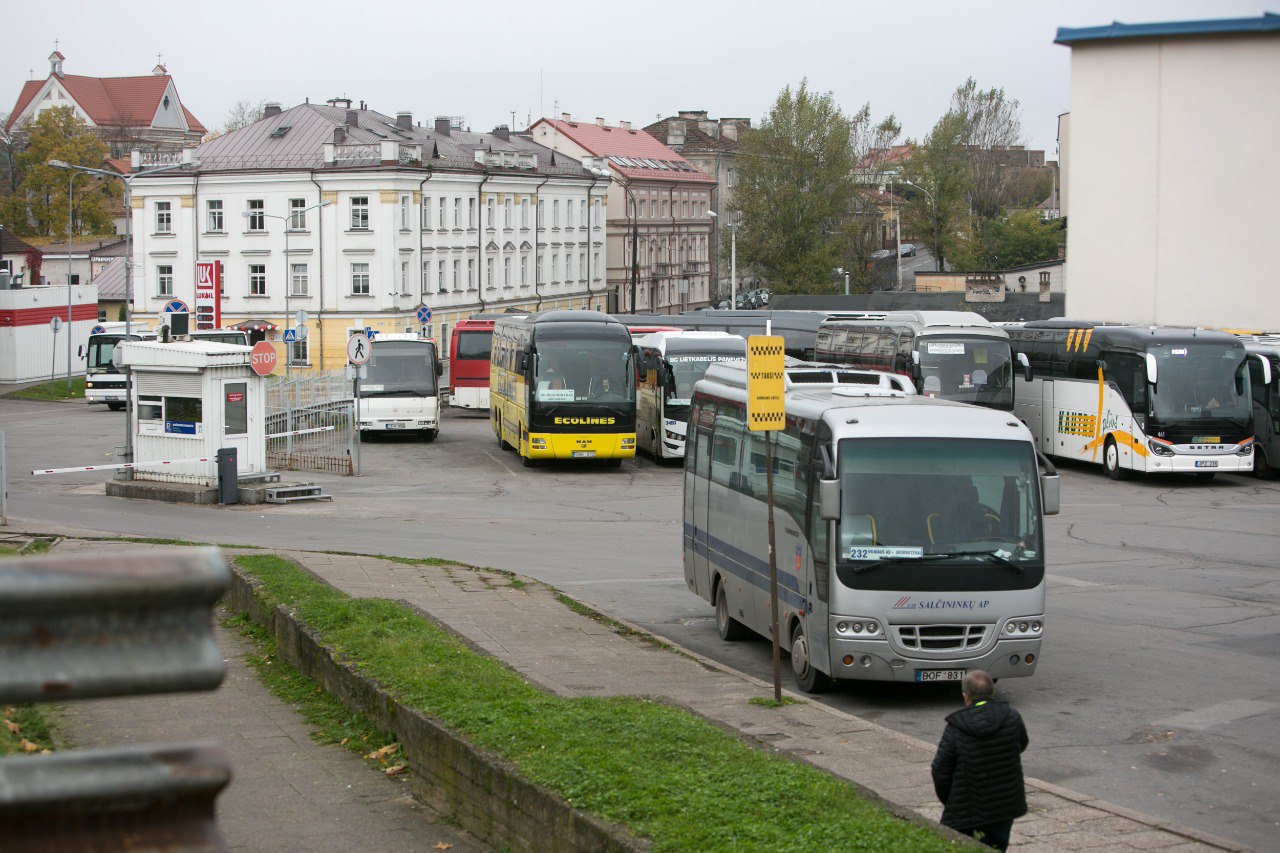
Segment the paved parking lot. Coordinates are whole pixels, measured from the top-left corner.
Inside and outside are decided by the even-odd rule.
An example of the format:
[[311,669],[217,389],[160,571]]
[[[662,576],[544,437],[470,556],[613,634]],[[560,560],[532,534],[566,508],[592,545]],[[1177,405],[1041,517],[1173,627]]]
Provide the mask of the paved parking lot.
[[[1026,759],[1028,773],[1101,798],[1262,848],[1274,847],[1280,764],[1274,733],[1280,730],[1280,523],[1280,487],[1244,477],[1221,476],[1210,484],[1161,477],[1113,484],[1092,466],[1064,465],[1063,514],[1048,520],[1050,573],[1048,633],[1038,674],[1032,679],[1001,681],[1000,691],[1024,712],[1033,740]],[[235,543],[418,556],[432,555],[508,569],[547,581],[597,607],[765,679],[771,668],[765,642],[722,644],[715,634],[711,609],[686,591],[680,567],[679,514],[681,471],[641,459],[617,469],[562,467],[522,468],[514,455],[500,451],[485,419],[451,414],[433,445],[396,437],[365,444],[361,479],[306,475],[335,495],[333,504],[206,509],[105,498],[99,474],[33,479],[21,475],[32,468],[102,463],[119,440],[120,416],[86,406],[0,401],[0,428],[8,432],[10,513],[17,524]],[[955,688],[861,684],[841,688],[823,700],[920,738],[937,738],[944,714],[959,703]]]

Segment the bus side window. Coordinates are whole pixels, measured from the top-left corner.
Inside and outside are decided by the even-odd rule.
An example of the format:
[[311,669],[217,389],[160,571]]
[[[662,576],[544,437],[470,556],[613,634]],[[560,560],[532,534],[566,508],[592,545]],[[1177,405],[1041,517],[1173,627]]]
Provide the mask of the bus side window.
[[718,404],[710,451],[710,473],[712,481],[735,489],[739,487],[739,454],[742,435],[742,420],[724,404]]
[[816,594],[819,600],[825,602],[829,600],[829,585],[828,538],[829,522],[821,518],[819,503],[820,490],[816,484],[822,475],[820,455],[813,449],[818,445],[813,435],[805,436],[805,443],[809,481],[814,487],[808,489],[807,525],[808,539],[812,553]]

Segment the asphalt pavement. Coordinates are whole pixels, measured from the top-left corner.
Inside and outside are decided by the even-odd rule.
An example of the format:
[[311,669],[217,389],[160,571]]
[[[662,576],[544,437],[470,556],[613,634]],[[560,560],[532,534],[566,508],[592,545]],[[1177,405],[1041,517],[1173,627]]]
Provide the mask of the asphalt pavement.
[[[1000,692],[1025,714],[1033,740],[1025,760],[1029,774],[1126,807],[1265,849],[1274,847],[1280,786],[1280,751],[1273,745],[1280,723],[1280,584],[1275,557],[1280,551],[1280,487],[1247,477],[1220,476],[1210,484],[1169,477],[1113,483],[1092,466],[1064,464],[1063,513],[1047,521],[1050,569],[1047,635],[1038,672],[1030,679],[1001,681]],[[366,443],[362,478],[305,474],[335,496],[332,504],[210,509],[105,498],[100,475],[24,476],[31,468],[94,464],[109,459],[121,427],[120,415],[81,405],[0,400],[0,428],[8,432],[10,515],[17,525],[287,547],[450,558],[469,564],[508,569],[549,582],[602,611],[633,622],[717,661],[767,679],[771,667],[764,642],[724,644],[716,637],[710,606],[686,592],[680,560],[680,470],[641,459],[615,470],[566,466],[523,469],[515,455],[499,450],[485,418],[448,413],[439,440],[429,445],[399,437]],[[857,684],[842,687],[821,701],[925,741],[937,740],[945,713],[955,707],[954,688]]]

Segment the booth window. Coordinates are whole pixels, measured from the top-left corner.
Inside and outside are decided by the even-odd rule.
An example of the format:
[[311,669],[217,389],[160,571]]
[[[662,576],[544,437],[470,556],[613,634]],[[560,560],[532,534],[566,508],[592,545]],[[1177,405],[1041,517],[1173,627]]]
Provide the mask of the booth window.
[[159,397],[153,397],[139,396],[138,400],[137,415],[139,421],[146,421],[163,422],[163,399]]
[[165,420],[172,421],[202,423],[202,398],[186,397],[164,397]]

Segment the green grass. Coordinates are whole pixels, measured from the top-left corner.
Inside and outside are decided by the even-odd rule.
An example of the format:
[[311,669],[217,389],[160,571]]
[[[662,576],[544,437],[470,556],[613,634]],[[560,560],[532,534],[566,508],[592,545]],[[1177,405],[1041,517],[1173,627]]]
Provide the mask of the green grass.
[[341,659],[353,664],[399,700],[445,723],[471,740],[516,764],[528,779],[554,789],[574,805],[653,840],[656,850],[814,849],[939,850],[953,846],[929,830],[900,819],[859,796],[852,787],[812,767],[758,750],[691,714],[659,703],[631,698],[560,698],[538,689],[494,659],[476,653],[403,605],[381,599],[352,599],[282,559],[268,555],[238,556],[237,562],[263,583],[262,593],[270,602],[287,604]]
[[264,629],[249,620],[246,613],[223,621],[224,627],[237,630],[249,641],[252,648],[245,660],[273,695],[294,708],[315,730],[311,735],[318,743],[339,745],[362,756],[367,764],[384,769],[405,763],[393,737],[381,731],[363,714],[351,712],[306,676],[276,655],[275,641]]
[[85,387],[85,380],[84,376],[72,378],[70,394],[67,390],[65,375],[51,382],[45,382],[41,384],[10,392],[4,396],[11,398],[45,400],[84,399]]
[[0,756],[38,753],[44,751],[52,751],[54,745],[52,728],[50,723],[37,707],[25,704],[3,707],[0,711]]

